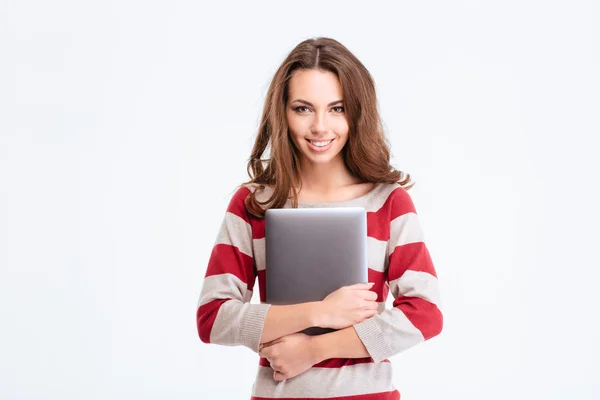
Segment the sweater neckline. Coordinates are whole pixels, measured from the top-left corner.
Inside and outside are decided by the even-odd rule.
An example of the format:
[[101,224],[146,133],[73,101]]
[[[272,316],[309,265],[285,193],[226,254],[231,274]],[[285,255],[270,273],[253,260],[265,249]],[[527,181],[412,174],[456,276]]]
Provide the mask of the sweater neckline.
[[[311,201],[298,201],[298,207],[317,207],[321,206],[326,207],[349,206],[357,205],[361,204],[365,202],[376,192],[379,187],[381,187],[382,183],[376,183],[372,189],[367,193],[356,198],[342,201],[317,201],[319,202]],[[291,199],[287,201],[291,203]]]

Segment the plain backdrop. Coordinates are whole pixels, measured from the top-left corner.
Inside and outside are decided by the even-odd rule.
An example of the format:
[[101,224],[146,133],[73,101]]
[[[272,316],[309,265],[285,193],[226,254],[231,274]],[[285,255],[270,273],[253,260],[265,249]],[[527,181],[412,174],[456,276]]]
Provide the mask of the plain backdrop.
[[440,280],[445,324],[442,335],[393,357],[395,383],[405,399],[600,399],[599,223],[598,158],[600,127],[600,7],[597,1],[256,2],[146,1],[0,1],[0,399],[248,399],[259,357],[247,348],[203,344],[194,326],[196,306],[210,251],[234,188],[246,179],[246,165],[269,83],[279,64],[297,43],[310,37],[329,36],[342,42],[366,65],[376,81],[380,108],[396,167],[410,173],[416,184],[411,191]]

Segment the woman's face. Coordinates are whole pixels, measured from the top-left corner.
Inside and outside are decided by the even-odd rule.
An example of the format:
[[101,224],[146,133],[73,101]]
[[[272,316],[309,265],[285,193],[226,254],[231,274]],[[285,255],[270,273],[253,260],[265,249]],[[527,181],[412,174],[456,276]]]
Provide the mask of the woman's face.
[[342,89],[338,78],[333,72],[301,69],[295,71],[289,83],[288,90],[288,103],[286,109],[286,115],[291,138],[300,152],[301,163],[327,164],[337,157],[342,157],[341,151],[347,142],[349,127],[343,104]]

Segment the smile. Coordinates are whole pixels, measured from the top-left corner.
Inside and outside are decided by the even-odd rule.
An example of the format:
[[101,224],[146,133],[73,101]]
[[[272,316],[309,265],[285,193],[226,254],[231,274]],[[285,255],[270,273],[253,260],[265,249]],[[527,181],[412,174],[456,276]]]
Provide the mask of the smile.
[[309,144],[309,147],[314,151],[315,151],[319,152],[324,151],[331,147],[331,143],[335,140],[333,139],[317,141],[306,139]]

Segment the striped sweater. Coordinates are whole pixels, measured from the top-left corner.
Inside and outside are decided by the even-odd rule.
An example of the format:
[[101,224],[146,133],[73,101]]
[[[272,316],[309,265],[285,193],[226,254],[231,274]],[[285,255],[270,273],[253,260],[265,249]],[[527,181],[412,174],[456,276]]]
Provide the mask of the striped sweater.
[[[400,394],[393,384],[392,367],[388,358],[440,333],[443,321],[442,315],[438,307],[440,301],[437,277],[429,252],[423,240],[423,235],[413,202],[407,191],[398,184],[377,184],[369,193],[356,199],[340,202],[300,202],[298,207],[336,207],[359,206],[367,210],[368,280],[375,283],[372,288],[378,295],[379,311],[377,315],[353,326],[371,357],[350,359],[327,359],[294,378],[279,382],[273,380],[273,371],[266,359],[260,357],[255,382],[252,388],[251,399],[258,400],[278,398],[309,399],[385,400],[400,399]],[[265,221],[249,215],[243,201],[257,186],[247,185],[238,189],[231,199],[209,260],[197,307],[197,326],[199,337],[203,342],[232,346],[243,345],[257,353],[265,317],[270,305],[265,303],[266,272],[265,265]],[[261,303],[250,303],[257,280]],[[262,201],[271,195],[271,190],[268,186],[264,192],[257,192],[257,198]],[[393,307],[385,308],[388,292],[394,297]],[[289,199],[284,207],[292,207]]]

